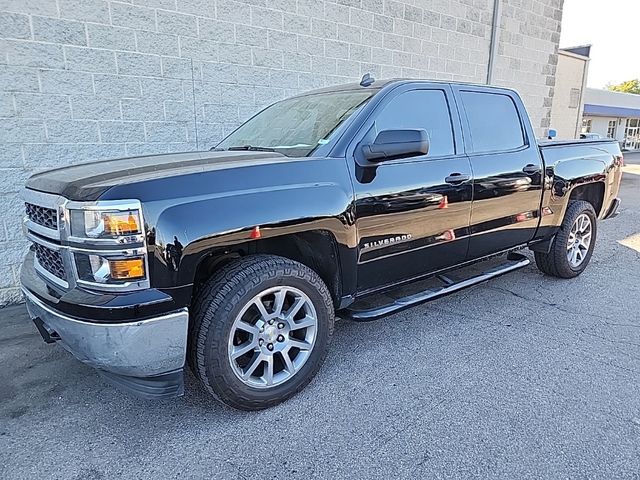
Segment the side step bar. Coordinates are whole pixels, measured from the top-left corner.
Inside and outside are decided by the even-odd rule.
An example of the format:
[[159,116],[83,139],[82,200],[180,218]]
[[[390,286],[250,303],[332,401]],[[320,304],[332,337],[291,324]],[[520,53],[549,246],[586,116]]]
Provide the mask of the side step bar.
[[396,299],[390,304],[368,309],[349,308],[345,310],[347,318],[357,321],[370,321],[414,306],[449,294],[465,288],[529,265],[530,261],[527,257],[518,253],[512,252],[507,255],[507,262],[503,263],[470,278],[459,280],[453,279],[443,274],[436,275],[436,278],[442,282],[444,286],[437,288],[432,288],[404,297]]

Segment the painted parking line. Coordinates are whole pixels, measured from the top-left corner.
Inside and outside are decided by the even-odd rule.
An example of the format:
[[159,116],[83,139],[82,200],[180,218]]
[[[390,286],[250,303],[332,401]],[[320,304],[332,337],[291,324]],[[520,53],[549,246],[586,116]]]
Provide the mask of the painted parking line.
[[626,239],[620,240],[619,239],[618,243],[634,250],[640,252],[640,233],[637,233],[625,238]]

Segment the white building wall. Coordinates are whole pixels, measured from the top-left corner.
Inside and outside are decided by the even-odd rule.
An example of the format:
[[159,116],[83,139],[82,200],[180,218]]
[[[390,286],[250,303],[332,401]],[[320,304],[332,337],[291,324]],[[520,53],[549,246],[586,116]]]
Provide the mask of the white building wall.
[[[555,89],[551,112],[551,123],[550,127],[556,130],[558,139],[568,139],[575,138],[579,134],[582,118],[582,99],[584,88],[584,82],[587,75],[589,58],[583,56],[559,50]],[[576,94],[576,98],[572,98],[572,92]]]
[[[618,118],[608,117],[590,116],[585,118],[591,119],[591,132],[600,134],[605,137],[607,136],[608,123],[610,120],[614,120],[618,123]],[[616,135],[621,129],[624,134],[624,123],[616,128]]]
[[584,103],[587,104],[613,106],[640,109],[640,95],[617,92],[601,89],[588,88],[585,90]]

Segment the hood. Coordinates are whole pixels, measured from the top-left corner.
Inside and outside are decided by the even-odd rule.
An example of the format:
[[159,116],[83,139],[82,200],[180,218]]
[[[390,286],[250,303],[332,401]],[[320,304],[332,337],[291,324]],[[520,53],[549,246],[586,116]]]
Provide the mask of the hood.
[[203,151],[154,155],[99,161],[58,168],[34,175],[28,179],[26,186],[30,189],[60,195],[70,200],[87,201],[97,200],[107,191],[115,187],[187,175],[256,166],[272,163],[285,163],[295,160],[275,152],[235,151]]

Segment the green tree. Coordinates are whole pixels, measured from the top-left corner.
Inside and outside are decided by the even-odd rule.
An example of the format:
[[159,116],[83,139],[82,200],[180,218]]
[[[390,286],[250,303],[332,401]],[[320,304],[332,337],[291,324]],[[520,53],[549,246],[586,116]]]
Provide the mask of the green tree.
[[626,93],[639,94],[640,96],[640,79],[634,79],[623,82],[619,84],[611,84],[607,85],[607,88],[612,91],[622,92]]

